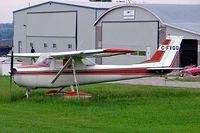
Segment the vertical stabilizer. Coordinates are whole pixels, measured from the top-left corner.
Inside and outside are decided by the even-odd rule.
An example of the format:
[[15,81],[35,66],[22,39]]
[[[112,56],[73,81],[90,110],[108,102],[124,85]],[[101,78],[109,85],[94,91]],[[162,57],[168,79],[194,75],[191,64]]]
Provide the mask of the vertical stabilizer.
[[149,63],[153,64],[153,67],[171,67],[175,61],[176,56],[180,48],[180,45],[182,41],[183,37],[184,36],[168,36],[163,42],[155,53],[150,59],[145,61],[145,63]]

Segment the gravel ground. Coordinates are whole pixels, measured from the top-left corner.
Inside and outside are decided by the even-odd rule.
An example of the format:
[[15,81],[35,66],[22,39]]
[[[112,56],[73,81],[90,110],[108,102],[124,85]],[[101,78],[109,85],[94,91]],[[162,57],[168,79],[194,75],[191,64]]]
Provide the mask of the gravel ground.
[[149,77],[145,78],[136,79],[126,80],[118,81],[115,83],[121,83],[136,84],[148,85],[163,86],[168,86],[183,87],[196,88],[200,88],[200,81],[198,82],[191,82],[175,81],[170,81],[166,80],[162,77]]

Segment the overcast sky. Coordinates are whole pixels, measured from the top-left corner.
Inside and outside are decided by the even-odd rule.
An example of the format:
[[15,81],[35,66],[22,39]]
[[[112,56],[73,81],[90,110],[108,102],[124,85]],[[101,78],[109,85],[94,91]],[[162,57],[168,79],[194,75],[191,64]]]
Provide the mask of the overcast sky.
[[[0,9],[0,23],[9,23],[13,21],[13,11],[21,9],[29,6],[30,4],[31,6],[33,5],[49,1],[51,0],[1,0]],[[180,3],[180,0],[128,0],[126,1],[131,1],[135,3],[156,3],[173,4],[200,4],[200,0],[182,0]],[[55,1],[62,2],[68,0],[53,0]],[[76,0],[77,2],[80,1],[84,1],[86,2],[90,0]]]

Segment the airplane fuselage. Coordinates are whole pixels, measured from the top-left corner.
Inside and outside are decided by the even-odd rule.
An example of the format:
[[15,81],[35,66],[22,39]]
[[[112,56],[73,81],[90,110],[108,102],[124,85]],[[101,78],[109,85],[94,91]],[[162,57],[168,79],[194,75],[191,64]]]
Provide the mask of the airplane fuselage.
[[59,68],[53,69],[52,68],[39,65],[29,65],[16,68],[17,71],[14,75],[14,79],[15,83],[21,86],[29,88],[43,88],[62,87],[69,86],[75,84],[75,76],[77,80],[78,84],[86,84],[104,82],[121,80],[128,79],[140,78],[142,77],[151,76],[163,73],[168,73],[168,70],[160,72],[158,71],[150,71],[146,69],[145,64],[143,66],[138,64],[134,64],[136,65],[101,65],[87,66],[80,68],[76,68],[75,75],[74,74],[72,69],[68,69],[64,70],[64,71],[56,81],[53,85],[51,82],[55,77],[59,70]]

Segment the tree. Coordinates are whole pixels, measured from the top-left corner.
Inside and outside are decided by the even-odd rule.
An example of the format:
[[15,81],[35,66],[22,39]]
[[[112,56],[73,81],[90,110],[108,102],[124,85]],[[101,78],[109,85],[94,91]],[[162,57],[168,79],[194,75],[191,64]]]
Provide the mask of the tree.
[[1,39],[12,40],[13,38],[13,34],[14,30],[13,32],[14,29],[13,24],[9,23],[5,24],[0,24],[0,41]]

